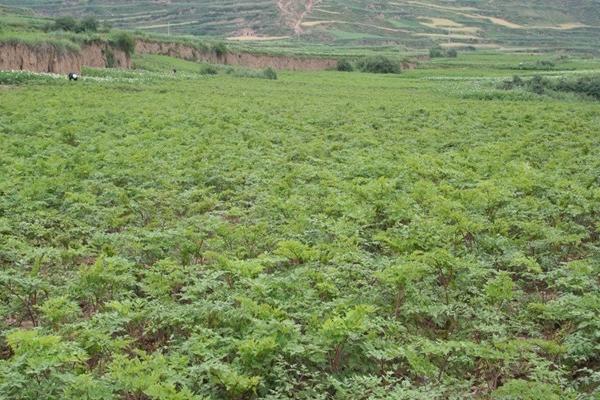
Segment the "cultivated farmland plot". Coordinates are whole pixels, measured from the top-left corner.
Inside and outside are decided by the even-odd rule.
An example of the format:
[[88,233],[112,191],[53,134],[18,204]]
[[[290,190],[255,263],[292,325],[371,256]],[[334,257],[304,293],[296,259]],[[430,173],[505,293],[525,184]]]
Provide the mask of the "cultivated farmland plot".
[[518,70],[518,65],[539,65],[532,57],[477,54],[444,61],[399,76],[333,72],[279,74],[279,80],[255,79],[258,75],[225,72],[201,73],[198,64],[156,56],[137,57],[138,71],[84,70],[82,81],[68,82],[64,77],[10,72],[0,74],[0,399],[591,399],[598,395],[600,352],[600,157],[600,107],[592,92],[584,98],[547,83],[596,73],[596,61],[572,59],[549,71]]

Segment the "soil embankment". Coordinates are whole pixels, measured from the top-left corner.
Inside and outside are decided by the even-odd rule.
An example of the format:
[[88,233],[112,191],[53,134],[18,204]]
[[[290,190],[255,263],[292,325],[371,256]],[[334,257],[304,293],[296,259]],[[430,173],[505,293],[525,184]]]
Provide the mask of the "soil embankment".
[[124,52],[105,43],[92,43],[82,45],[80,50],[60,48],[51,44],[30,45],[23,43],[0,43],[0,70],[22,70],[34,72],[41,72],[63,74],[71,72],[80,72],[83,67],[103,68],[108,67],[131,68],[131,58]]
[[330,58],[312,58],[288,56],[267,55],[238,52],[232,51],[219,55],[212,51],[196,48],[192,46],[178,43],[170,43],[151,41],[138,40],[136,44],[136,54],[156,54],[169,56],[187,60],[246,67],[256,69],[261,69],[269,67],[279,70],[306,71],[313,71],[330,69],[335,68],[337,64],[337,60]]
[[[80,72],[83,67],[103,68],[110,67],[128,69],[132,67],[131,57],[121,50],[116,48],[105,42],[96,42],[81,45],[79,50],[62,48],[49,44],[31,45],[18,43],[0,43],[0,70],[21,70],[62,74],[73,72]],[[181,43],[172,43],[144,40],[137,40],[135,49],[136,54],[153,54],[169,56],[187,60],[244,67],[256,69],[272,68],[278,70],[305,71],[317,71],[337,68],[337,60],[333,58],[325,58],[256,54],[232,51],[222,54],[218,54],[212,50],[204,49]],[[402,69],[411,69],[417,66],[414,61],[422,61],[418,57],[412,61],[402,63]]]

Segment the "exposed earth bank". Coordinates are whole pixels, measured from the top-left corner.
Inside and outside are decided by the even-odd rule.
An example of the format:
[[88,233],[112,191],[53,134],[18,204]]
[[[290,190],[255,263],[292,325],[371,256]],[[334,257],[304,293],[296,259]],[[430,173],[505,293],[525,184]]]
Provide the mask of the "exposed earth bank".
[[195,48],[195,47],[183,44],[138,40],[136,44],[136,54],[156,54],[169,56],[194,61],[201,61],[210,63],[230,65],[258,69],[270,67],[278,70],[309,71],[322,70],[335,68],[338,60],[330,58],[312,58],[284,56],[253,54],[244,52],[229,52],[219,55],[213,51]]
[[[63,74],[71,72],[80,72],[83,67],[103,68],[110,67],[128,69],[132,67],[131,57],[123,51],[103,42],[97,42],[81,45],[80,50],[60,48],[49,44],[32,45],[21,43],[0,43],[0,70],[20,70]],[[197,48],[191,45],[144,40],[137,40],[135,48],[136,54],[151,54],[164,55],[189,60],[259,69],[271,67],[277,70],[306,71],[313,71],[333,69],[337,66],[337,60],[333,58],[325,58],[255,54],[244,52],[231,51],[223,54],[219,54],[212,50]],[[406,61],[401,67],[408,69],[414,68],[416,64]]]
[[31,45],[22,43],[0,43],[0,70],[21,70],[37,72],[59,73],[80,72],[82,67],[90,67],[99,68],[112,67],[128,69],[132,67],[131,59],[126,53],[107,44],[102,42],[82,45],[80,50],[60,48],[50,44]]

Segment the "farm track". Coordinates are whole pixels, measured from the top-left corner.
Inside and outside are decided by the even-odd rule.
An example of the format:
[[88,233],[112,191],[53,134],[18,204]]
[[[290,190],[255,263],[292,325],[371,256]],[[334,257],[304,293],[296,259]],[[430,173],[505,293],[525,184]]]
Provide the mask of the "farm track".
[[307,0],[300,12],[296,11],[296,6],[299,2],[292,0],[277,0],[277,6],[283,19],[289,27],[293,29],[295,34],[299,35],[303,33],[302,24],[305,18],[306,17],[311,14],[315,6],[321,3],[321,0]]

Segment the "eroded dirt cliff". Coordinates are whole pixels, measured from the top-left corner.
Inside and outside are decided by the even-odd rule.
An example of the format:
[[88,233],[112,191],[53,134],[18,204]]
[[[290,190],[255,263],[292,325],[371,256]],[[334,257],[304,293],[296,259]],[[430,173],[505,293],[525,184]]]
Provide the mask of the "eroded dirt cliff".
[[89,67],[102,68],[106,67],[131,68],[131,58],[124,52],[105,43],[92,43],[82,45],[80,50],[74,50],[58,48],[50,44],[31,45],[20,43],[0,43],[0,70],[23,70],[35,72],[43,72],[64,74],[71,72],[80,72],[82,67]]
[[140,41],[136,42],[136,54],[157,54],[180,58],[188,60],[205,62],[245,67],[259,69],[270,67],[278,70],[309,71],[322,70],[334,68],[337,64],[337,60],[329,58],[312,58],[285,56],[266,55],[236,52],[229,52],[219,56],[215,52],[196,48],[185,44],[148,41]]

